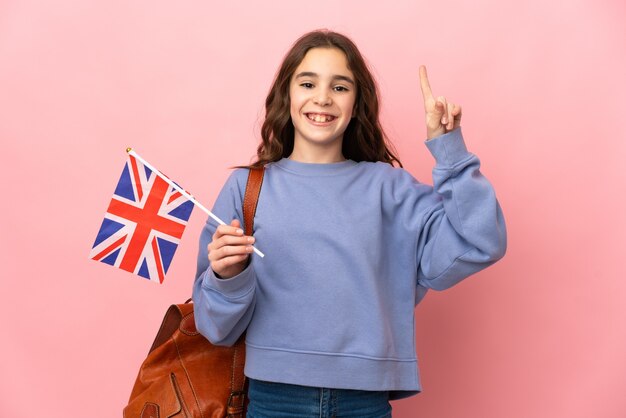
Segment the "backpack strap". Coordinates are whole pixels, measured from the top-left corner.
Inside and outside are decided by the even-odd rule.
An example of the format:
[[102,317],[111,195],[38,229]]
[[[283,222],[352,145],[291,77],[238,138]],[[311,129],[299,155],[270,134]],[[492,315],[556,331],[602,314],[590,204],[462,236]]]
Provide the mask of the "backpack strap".
[[252,235],[253,233],[254,219],[264,175],[264,167],[258,168],[250,168],[244,197],[243,206],[244,230],[246,235]]
[[[227,404],[227,418],[243,418],[246,404],[246,379],[243,371],[245,364],[245,336],[243,336],[236,342],[233,357],[231,384],[231,392]],[[264,167],[258,168],[251,168],[249,172],[243,203],[244,230],[247,235],[252,235],[254,230],[254,219],[264,175]]]
[[235,349],[233,352],[233,362],[231,368],[232,372],[231,379],[231,391],[226,406],[226,413],[227,418],[243,418],[245,412],[246,404],[247,389],[246,386],[247,380],[244,374],[245,358],[245,336],[242,336],[235,345]]

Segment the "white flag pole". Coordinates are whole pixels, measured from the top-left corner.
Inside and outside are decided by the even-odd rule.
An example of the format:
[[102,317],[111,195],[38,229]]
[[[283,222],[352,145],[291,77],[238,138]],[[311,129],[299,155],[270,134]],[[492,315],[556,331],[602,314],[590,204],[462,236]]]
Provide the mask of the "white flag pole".
[[[226,223],[219,218],[199,202],[192,196],[172,181],[166,176],[158,170],[156,169],[141,157],[131,148],[127,148],[127,153],[135,157],[147,167],[179,192],[186,198],[191,201],[213,219],[221,225],[226,225]],[[258,255],[263,258],[264,254],[259,250],[253,246],[252,247],[254,252]]]

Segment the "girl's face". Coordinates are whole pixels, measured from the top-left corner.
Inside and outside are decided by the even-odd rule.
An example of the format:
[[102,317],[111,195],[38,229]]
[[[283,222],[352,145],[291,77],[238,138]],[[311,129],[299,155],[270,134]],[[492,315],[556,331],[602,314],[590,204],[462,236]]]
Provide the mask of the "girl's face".
[[290,112],[295,131],[294,142],[294,153],[302,157],[303,152],[308,156],[321,156],[320,152],[337,161],[342,159],[341,148],[344,133],[354,113],[354,106],[356,98],[356,87],[354,75],[348,68],[345,54],[339,48],[313,48],[307,52],[304,58],[295,71],[290,82]]

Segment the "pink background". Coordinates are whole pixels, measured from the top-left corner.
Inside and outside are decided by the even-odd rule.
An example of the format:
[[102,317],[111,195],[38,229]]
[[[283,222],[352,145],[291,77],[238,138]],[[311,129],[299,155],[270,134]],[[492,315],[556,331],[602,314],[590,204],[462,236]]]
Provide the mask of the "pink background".
[[464,105],[463,127],[469,148],[483,159],[483,171],[495,186],[508,223],[509,247],[505,260],[444,293],[431,292],[416,311],[417,345],[424,388],[422,395],[394,403],[395,417],[478,418],[524,417],[615,418],[626,416],[626,283],[624,279],[625,147],[626,3],[620,0],[436,1],[369,2],[361,1],[274,2],[239,2],[163,1],[3,0],[0,4],[0,116],[2,207],[0,242],[2,339],[0,346],[0,417],[120,417],[138,370],[169,304],[189,297],[194,274],[197,239],[206,216],[196,208],[164,285],[158,285],[88,259],[89,251],[130,146],[210,206],[233,165],[249,162],[256,148],[264,99],[283,54],[300,33],[323,26],[351,35],[371,64],[383,94],[383,121],[408,171],[429,184],[433,161],[422,143],[425,133],[417,66],[427,64],[433,91]]

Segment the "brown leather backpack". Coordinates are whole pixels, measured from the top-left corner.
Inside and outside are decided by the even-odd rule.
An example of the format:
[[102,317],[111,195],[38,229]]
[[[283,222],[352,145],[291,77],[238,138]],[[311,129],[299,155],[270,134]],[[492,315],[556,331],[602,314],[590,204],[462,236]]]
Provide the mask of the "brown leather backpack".
[[[193,303],[188,300],[186,304],[170,305],[147,357],[141,366],[127,406],[123,410],[123,418],[163,418],[170,417],[209,418],[244,418],[247,404],[247,382],[243,373],[245,356],[245,334],[232,347],[214,346],[196,330]],[[264,173],[263,168],[250,170],[243,204],[244,230],[248,233],[253,230],[253,222]]]

